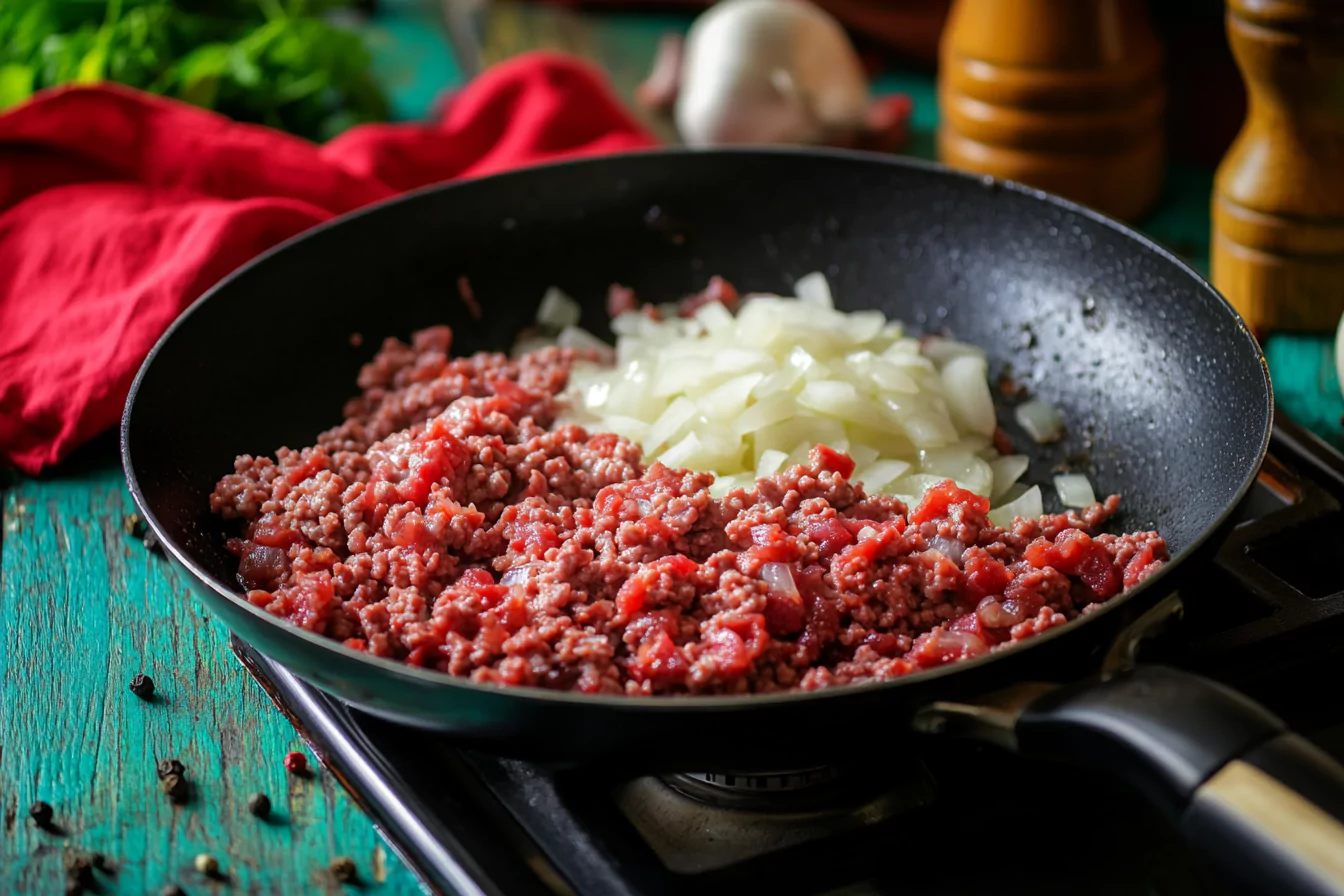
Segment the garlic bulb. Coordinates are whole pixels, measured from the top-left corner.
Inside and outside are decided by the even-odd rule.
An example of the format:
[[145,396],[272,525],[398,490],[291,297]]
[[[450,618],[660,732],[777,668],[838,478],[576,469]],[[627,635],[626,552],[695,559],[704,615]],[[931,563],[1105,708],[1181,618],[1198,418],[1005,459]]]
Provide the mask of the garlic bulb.
[[868,85],[856,51],[837,20],[805,0],[722,0],[697,18],[686,39],[675,111],[676,125],[684,142],[691,146],[776,143],[822,143],[835,133],[863,129],[869,104]]

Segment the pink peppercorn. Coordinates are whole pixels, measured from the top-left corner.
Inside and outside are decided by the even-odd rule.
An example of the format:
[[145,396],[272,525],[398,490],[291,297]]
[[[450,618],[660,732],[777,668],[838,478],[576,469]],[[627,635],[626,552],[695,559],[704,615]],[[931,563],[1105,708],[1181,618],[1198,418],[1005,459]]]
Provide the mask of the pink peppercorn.
[[294,751],[288,753],[284,759],[284,766],[288,771],[297,775],[301,775],[308,772],[308,764],[306,756],[300,752]]

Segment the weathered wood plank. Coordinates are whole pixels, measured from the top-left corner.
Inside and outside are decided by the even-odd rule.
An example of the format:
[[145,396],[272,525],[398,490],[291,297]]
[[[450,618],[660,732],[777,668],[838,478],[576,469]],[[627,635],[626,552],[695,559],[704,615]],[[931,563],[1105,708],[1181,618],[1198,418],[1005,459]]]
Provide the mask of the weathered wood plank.
[[[405,894],[419,892],[413,877],[387,850],[347,795],[324,773],[308,781],[287,775],[281,764],[285,752],[302,747],[291,727],[231,655],[222,626],[207,617],[175,569],[124,532],[121,519],[131,505],[115,461],[109,457],[90,472],[42,481],[21,481],[4,495],[0,619],[5,620],[0,665],[4,694],[0,730],[0,892],[61,892],[63,852],[73,848],[103,852],[116,867],[116,876],[104,878],[106,893],[151,893],[174,881],[193,893],[278,894],[342,892],[325,868],[335,855],[352,855],[363,873],[366,893]],[[158,790],[155,762],[175,755],[186,765],[192,791],[186,805],[175,806]],[[63,835],[38,831],[25,814],[35,798],[53,804]],[[207,881],[191,867],[200,851],[217,856],[229,883]],[[128,681],[139,670],[153,675],[157,697],[146,703],[128,692]],[[247,813],[247,797],[256,790],[269,793],[276,809],[266,823]],[[386,881],[375,881],[374,868],[385,868]]]

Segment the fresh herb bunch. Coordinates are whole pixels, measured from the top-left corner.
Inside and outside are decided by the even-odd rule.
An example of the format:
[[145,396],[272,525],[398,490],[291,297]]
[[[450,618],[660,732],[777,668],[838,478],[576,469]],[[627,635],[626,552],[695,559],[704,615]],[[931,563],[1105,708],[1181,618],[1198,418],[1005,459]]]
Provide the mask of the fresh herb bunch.
[[36,90],[60,84],[114,81],[213,109],[238,120],[262,123],[315,140],[325,140],[352,125],[386,118],[387,100],[371,76],[369,54],[358,36],[331,23],[324,16],[348,5],[348,0],[11,0],[0,0],[0,111],[26,99]]

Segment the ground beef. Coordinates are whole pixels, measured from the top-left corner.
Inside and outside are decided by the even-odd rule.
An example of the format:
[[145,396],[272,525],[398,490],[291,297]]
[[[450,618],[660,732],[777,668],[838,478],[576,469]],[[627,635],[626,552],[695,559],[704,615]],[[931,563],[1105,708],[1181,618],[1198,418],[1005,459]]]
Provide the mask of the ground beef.
[[229,541],[248,600],[291,623],[341,641],[348,647],[481,682],[627,694],[752,693],[883,680],[996,650],[1061,624],[1145,579],[1168,558],[1162,537],[1155,533],[1098,534],[1120,499],[1000,529],[987,521],[988,501],[947,481],[934,487],[913,510],[891,496],[866,494],[848,479],[855,465],[847,456],[818,445],[807,462],[717,499],[708,494],[712,475],[642,463],[640,447],[618,436],[555,425],[557,395],[580,352],[548,348],[515,361],[493,353],[450,360],[451,331],[436,327],[417,334],[410,346],[390,339],[358,378],[364,394],[347,405],[345,422],[302,451],[279,449],[274,460],[241,456],[210,497],[213,511],[242,523],[242,535]]

